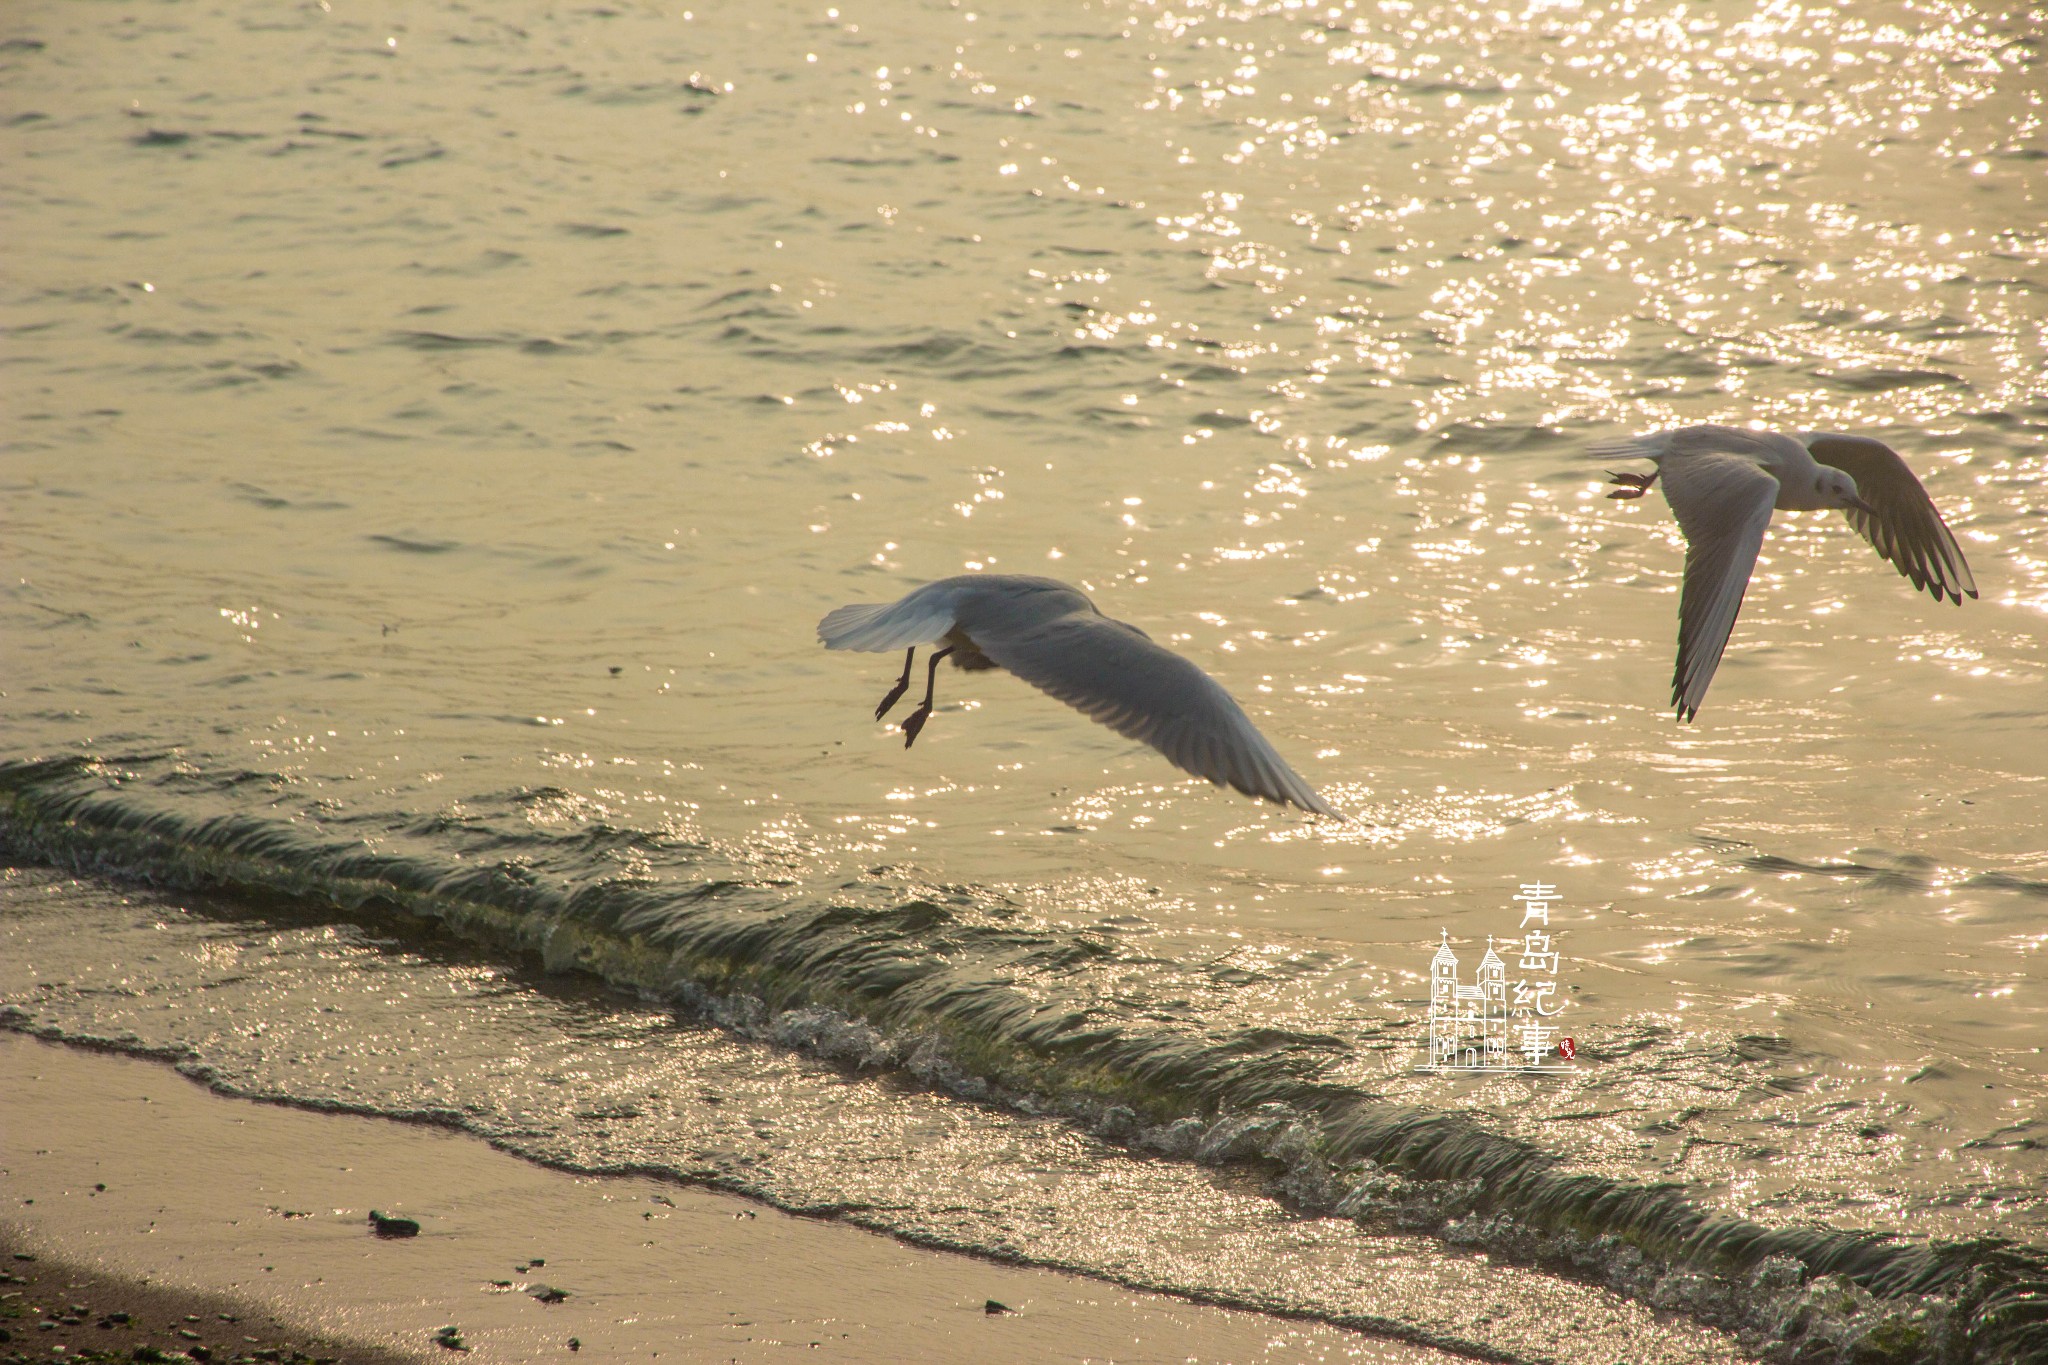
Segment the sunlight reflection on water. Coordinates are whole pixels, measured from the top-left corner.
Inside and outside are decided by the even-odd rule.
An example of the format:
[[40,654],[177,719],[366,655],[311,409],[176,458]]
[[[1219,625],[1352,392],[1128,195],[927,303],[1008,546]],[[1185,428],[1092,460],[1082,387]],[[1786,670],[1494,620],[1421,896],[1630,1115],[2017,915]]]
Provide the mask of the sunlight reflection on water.
[[[2040,550],[2045,305],[2040,44],[2015,20],[1956,4],[1690,6],[1634,1],[1500,6],[1204,3],[697,12],[429,11],[394,24],[345,13],[24,12],[5,62],[23,114],[4,130],[21,183],[7,479],[17,574],[0,595],[12,742],[6,755],[175,753],[196,810],[256,813],[380,848],[437,838],[470,859],[537,857],[518,838],[588,836],[590,877],[710,876],[612,836],[636,831],[802,900],[958,893],[1066,927],[1129,917],[1165,960],[1254,964],[1199,1003],[1215,1016],[1373,1040],[1343,1064],[1392,1096],[1472,1111],[1604,1173],[1672,1180],[1751,1218],[2039,1236],[2039,1147],[1954,1159],[2048,1102],[2038,970],[2048,562]],[[1353,824],[1312,824],[1217,793],[1000,675],[944,675],[935,720],[912,751],[868,717],[895,664],[816,650],[821,611],[979,569],[1057,574],[1213,672]],[[1958,531],[1986,592],[1958,610],[1917,598],[1834,517],[1779,517],[1698,725],[1675,728],[1665,704],[1684,545],[1662,501],[1609,503],[1590,437],[1706,420],[1875,431],[1899,446]],[[1540,1102],[1407,1074],[1406,1047],[1436,933],[1483,937],[1518,881],[1560,883],[1586,1036],[1614,1041],[1611,1066]],[[1089,997],[1119,1019],[1182,1009],[1158,978],[1103,970]],[[1750,1035],[1784,1036],[1794,1053],[1727,1059]]]

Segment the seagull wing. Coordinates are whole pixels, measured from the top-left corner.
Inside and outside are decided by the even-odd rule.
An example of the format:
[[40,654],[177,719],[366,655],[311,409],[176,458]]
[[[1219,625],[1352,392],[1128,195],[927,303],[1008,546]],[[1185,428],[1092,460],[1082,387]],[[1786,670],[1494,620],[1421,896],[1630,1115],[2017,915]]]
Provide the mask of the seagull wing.
[[1730,454],[1705,454],[1663,461],[1660,466],[1665,493],[1688,543],[1680,605],[1680,636],[1672,699],[1680,720],[1692,719],[1719,664],[1742,601],[1779,492],[1779,482],[1752,459]]
[[1076,612],[1013,631],[970,625],[974,645],[999,666],[1125,736],[1151,745],[1182,770],[1253,797],[1293,804],[1316,814],[1337,814],[1277,753],[1226,690],[1195,664],[1157,644],[1135,628],[1091,612]]
[[1855,479],[1860,496],[1873,507],[1876,516],[1849,508],[1844,514],[1857,531],[1917,589],[1958,604],[1965,593],[1974,599],[1980,595],[1957,541],[1922,485],[1901,457],[1887,445],[1871,438],[1816,432],[1805,439],[1814,460],[1841,469]]

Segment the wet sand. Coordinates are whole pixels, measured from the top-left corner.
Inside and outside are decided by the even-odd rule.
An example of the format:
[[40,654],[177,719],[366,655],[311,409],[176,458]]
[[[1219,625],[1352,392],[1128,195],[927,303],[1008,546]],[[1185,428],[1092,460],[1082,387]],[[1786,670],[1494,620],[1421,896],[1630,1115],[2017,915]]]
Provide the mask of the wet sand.
[[403,1365],[415,1356],[312,1334],[300,1323],[244,1301],[94,1271],[18,1249],[12,1228],[0,1223],[0,1365],[59,1360],[99,1365],[184,1358],[216,1365]]
[[[22,1310],[0,1352],[47,1360],[58,1341],[72,1354],[148,1344],[167,1354],[202,1344],[215,1362],[263,1350],[360,1363],[454,1358],[436,1337],[452,1326],[472,1361],[669,1359],[683,1361],[910,1361],[1273,1361],[1449,1362],[1440,1352],[1133,1291],[1072,1276],[912,1248],[830,1221],[791,1216],[732,1197],[642,1176],[580,1177],[540,1168],[453,1133],[356,1116],[312,1113],[218,1096],[159,1064],[0,1034],[0,1249],[37,1258],[7,1263]],[[369,1228],[369,1209],[419,1222],[415,1237],[379,1238]],[[43,1330],[44,1308],[86,1307],[79,1322]],[[128,1312],[131,1323],[97,1326],[112,1312]]]
[[[1875,1311],[1822,1285],[1747,1309],[1725,1277],[1764,1232],[1881,1240],[1955,1270],[2048,1279],[2042,788],[2048,777],[2048,461],[2048,185],[2036,159],[2048,57],[2027,14],[1938,5],[1612,7],[964,6],[180,5],[0,7],[9,203],[6,580],[0,594],[0,1026],[183,1059],[237,1092],[402,1118],[446,1115],[524,1158],[862,1211],[841,1221],[1333,1324],[1392,1319],[1445,1348],[1585,1365],[1732,1362],[1743,1330],[1851,1340]],[[649,1353],[851,1353],[986,1355],[1039,1329],[1110,1356],[1165,1334],[1119,1298],[1087,1335],[1057,1295],[1013,1318],[978,1316],[989,1276],[792,1225],[611,1183],[502,1192],[488,1168],[414,1181],[388,1130],[359,1159],[295,1156],[255,1199],[193,1173],[221,1164],[198,1125],[153,1178],[250,1211],[140,1213],[85,1249],[179,1236],[222,1285],[272,1281],[438,1359],[424,1334],[498,1313],[556,1356],[578,1316],[644,1322]],[[1209,672],[1350,822],[1308,822],[1212,788],[1010,675],[946,670],[916,747],[872,712],[899,661],[826,653],[813,627],[832,608],[974,570],[1051,573]],[[1831,514],[1775,518],[1706,709],[1681,726],[1666,707],[1685,539],[1664,498],[1614,503],[1588,442],[1697,422],[1865,432],[1895,445],[1964,542],[1982,599],[1931,601]],[[1433,955],[1528,933],[1516,893],[1540,881],[1562,898],[1524,974],[1552,964],[1580,1070],[1536,1078],[1422,1073]],[[1473,1198],[1464,1173],[1499,1159],[1545,1175]],[[369,1207],[421,1216],[418,1243],[367,1240]],[[1585,1254],[1544,1261],[1564,1193]],[[149,1158],[147,1129],[123,1113],[105,1131]]]

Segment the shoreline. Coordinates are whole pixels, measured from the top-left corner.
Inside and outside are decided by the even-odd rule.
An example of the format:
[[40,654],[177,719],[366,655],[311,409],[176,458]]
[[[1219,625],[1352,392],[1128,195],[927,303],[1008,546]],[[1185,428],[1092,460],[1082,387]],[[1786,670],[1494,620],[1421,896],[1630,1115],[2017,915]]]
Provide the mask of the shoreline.
[[[778,1360],[1028,1362],[1363,1362],[1372,1365],[1447,1365],[1458,1356],[1327,1326],[1206,1305],[1066,1274],[913,1247],[845,1224],[788,1214],[730,1195],[645,1176],[576,1176],[533,1165],[462,1133],[221,1096],[156,1062],[0,1032],[0,1268],[23,1266],[39,1297],[90,1310],[77,1324],[41,1330],[32,1318],[1,1320],[0,1360],[70,1358],[118,1337],[124,1361],[145,1341],[170,1358],[183,1330],[216,1335],[188,1358],[219,1364],[262,1349],[362,1365],[415,1361]],[[417,1237],[372,1236],[369,1209],[419,1222]],[[131,1324],[95,1325],[112,1312],[128,1312]],[[440,1336],[454,1327],[461,1352]]]

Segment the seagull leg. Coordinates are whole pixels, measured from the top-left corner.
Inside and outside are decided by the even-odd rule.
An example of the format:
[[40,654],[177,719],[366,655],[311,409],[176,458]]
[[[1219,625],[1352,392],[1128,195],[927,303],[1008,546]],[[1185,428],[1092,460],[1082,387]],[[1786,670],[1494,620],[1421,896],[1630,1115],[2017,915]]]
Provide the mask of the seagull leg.
[[1608,471],[1611,476],[1611,483],[1623,486],[1607,495],[1610,499],[1637,499],[1645,496],[1658,477],[1658,471],[1646,476],[1638,474]]
[[915,649],[914,646],[906,650],[906,658],[903,673],[892,689],[879,704],[875,713],[875,718],[878,722],[893,706],[907,690],[910,684],[911,672]]
[[906,749],[912,745],[933,709],[936,671],[940,662],[954,651],[953,645],[928,655],[928,682],[926,695],[919,707],[907,718],[901,727],[906,735],[905,744]]

